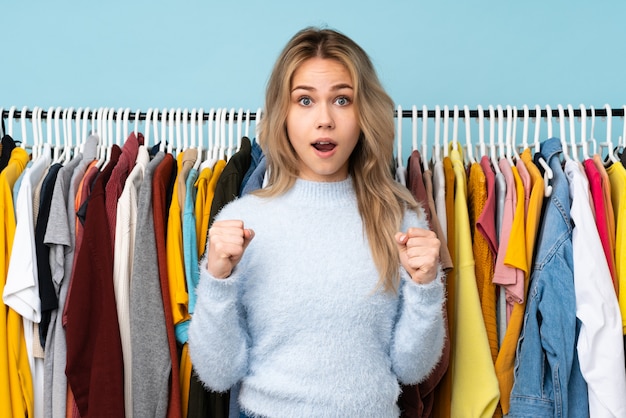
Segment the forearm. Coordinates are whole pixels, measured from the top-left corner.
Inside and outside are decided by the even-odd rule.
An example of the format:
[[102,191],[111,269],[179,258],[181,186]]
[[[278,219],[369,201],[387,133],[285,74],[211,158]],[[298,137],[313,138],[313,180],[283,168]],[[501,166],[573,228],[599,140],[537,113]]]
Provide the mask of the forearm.
[[443,273],[440,268],[437,278],[433,282],[423,285],[412,282],[408,277],[403,277],[401,305],[392,340],[391,355],[393,368],[400,381],[407,384],[413,384],[423,380],[433,370],[440,358],[442,353],[445,335],[443,316],[444,286],[443,281]]
[[192,363],[201,380],[215,391],[225,391],[242,378],[247,368],[247,332],[240,319],[240,309],[238,305],[238,291],[236,270],[228,279],[217,279],[211,276],[206,269],[206,261],[200,264],[201,275],[197,290],[197,302],[189,329],[189,347]]

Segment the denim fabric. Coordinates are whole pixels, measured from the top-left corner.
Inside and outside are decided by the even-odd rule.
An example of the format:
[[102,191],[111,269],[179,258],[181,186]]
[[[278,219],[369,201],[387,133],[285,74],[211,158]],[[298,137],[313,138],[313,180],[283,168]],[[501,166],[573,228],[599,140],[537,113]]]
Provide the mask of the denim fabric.
[[578,332],[580,324],[576,317],[576,312],[573,274],[572,229],[570,214],[569,186],[560,162],[561,144],[559,139],[551,138],[542,143],[540,152],[552,169],[554,176],[550,182],[553,187],[552,195],[544,203],[545,208],[537,241],[535,263],[531,274],[523,329],[518,342],[514,385],[512,390],[509,417],[589,417],[587,386],[580,371],[576,348]]

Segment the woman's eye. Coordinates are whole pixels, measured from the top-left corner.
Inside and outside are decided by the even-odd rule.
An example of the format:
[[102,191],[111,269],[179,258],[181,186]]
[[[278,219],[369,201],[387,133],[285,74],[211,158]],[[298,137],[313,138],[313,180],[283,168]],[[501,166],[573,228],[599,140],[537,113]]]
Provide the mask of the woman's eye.
[[336,99],[335,103],[340,106],[345,106],[349,104],[350,104],[350,100],[348,97],[342,96]]
[[307,97],[303,97],[299,99],[299,103],[304,106],[308,106],[311,105],[312,101],[311,98]]

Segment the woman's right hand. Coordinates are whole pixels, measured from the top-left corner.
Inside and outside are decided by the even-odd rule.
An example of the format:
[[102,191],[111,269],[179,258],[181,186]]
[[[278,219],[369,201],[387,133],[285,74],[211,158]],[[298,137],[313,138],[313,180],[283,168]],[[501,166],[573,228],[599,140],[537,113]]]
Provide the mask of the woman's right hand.
[[215,221],[209,230],[208,235],[209,248],[208,249],[208,263],[207,268],[210,274],[215,277],[221,279],[229,277],[232,271],[239,261],[248,245],[255,235],[253,229],[245,229],[242,220],[222,220],[220,221]]

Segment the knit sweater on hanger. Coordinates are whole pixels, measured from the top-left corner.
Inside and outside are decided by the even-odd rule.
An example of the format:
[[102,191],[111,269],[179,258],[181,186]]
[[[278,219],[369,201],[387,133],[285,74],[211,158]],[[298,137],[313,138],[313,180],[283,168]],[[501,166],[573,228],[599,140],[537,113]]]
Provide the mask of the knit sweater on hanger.
[[[340,182],[322,183],[300,180],[284,195],[269,199],[247,195],[228,204],[216,219],[242,219],[246,228],[254,229],[255,235],[229,279],[216,279],[207,272],[205,259],[200,262],[201,277],[197,290],[197,304],[189,330],[189,346],[193,364],[201,380],[213,390],[224,391],[241,379],[239,401],[242,409],[252,416],[291,417],[343,416],[348,417],[396,417],[400,414],[396,403],[399,393],[399,382],[411,384],[420,381],[432,371],[441,354],[444,338],[442,315],[444,289],[441,268],[437,280],[425,285],[414,283],[403,268],[399,293],[384,292],[376,287],[378,276],[364,231],[351,178]],[[410,226],[427,228],[424,213],[407,212],[403,224],[403,232]]]

